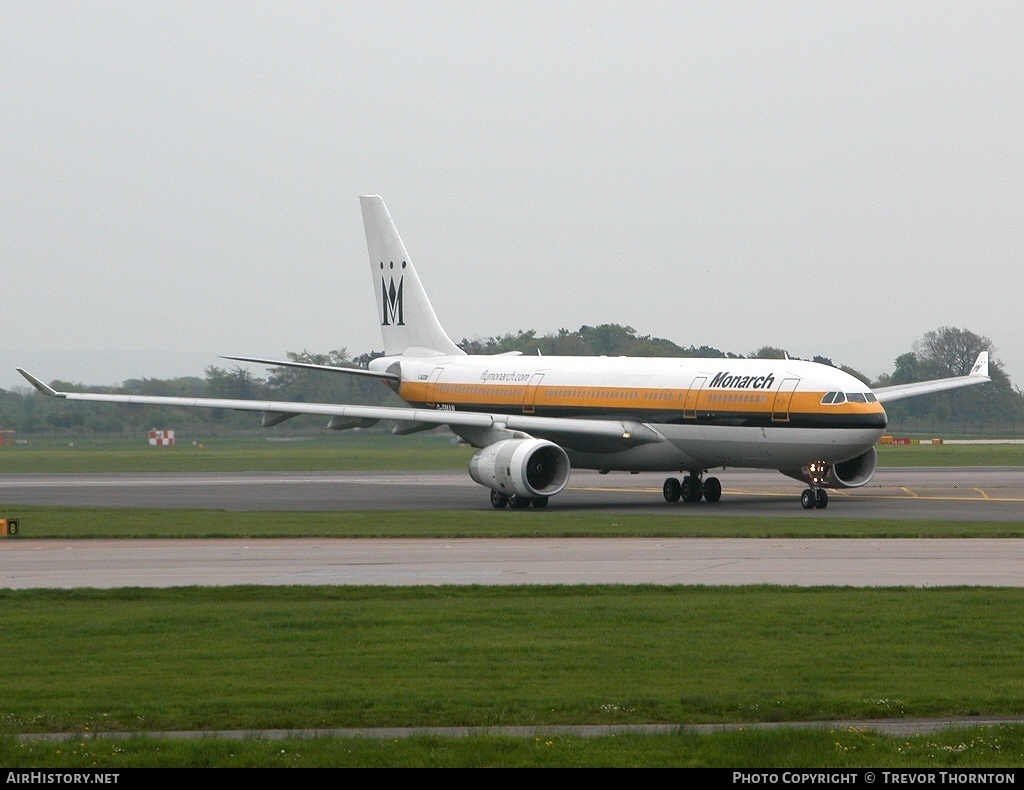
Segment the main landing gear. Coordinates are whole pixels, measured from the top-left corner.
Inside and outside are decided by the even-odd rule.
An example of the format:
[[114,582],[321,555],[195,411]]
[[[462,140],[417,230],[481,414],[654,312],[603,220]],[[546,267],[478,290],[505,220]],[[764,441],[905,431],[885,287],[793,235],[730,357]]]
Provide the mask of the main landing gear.
[[824,509],[828,503],[828,494],[826,490],[822,488],[808,488],[803,491],[801,495],[801,506],[805,509]]
[[493,508],[498,509],[502,509],[507,506],[512,509],[521,509],[529,507],[531,505],[535,508],[543,508],[547,506],[549,497],[545,496],[533,497],[528,497],[517,495],[507,495],[491,489],[490,497],[490,501]]
[[702,480],[702,474],[695,474],[691,473],[681,480],[674,478],[667,478],[663,485],[663,496],[667,502],[676,502],[681,500],[686,503],[692,503],[699,502],[702,498],[711,503],[719,501],[722,493],[721,483],[718,478],[712,477]]

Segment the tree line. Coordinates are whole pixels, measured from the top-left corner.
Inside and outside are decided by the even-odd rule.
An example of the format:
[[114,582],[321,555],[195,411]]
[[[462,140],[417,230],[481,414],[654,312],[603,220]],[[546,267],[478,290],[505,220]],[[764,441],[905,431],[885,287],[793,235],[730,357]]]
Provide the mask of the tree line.
[[[28,435],[139,435],[151,428],[172,428],[188,436],[227,435],[260,430],[256,413],[225,410],[62,402],[42,396],[27,386],[10,391],[0,390],[0,428]],[[402,402],[381,382],[358,377],[285,367],[271,367],[263,378],[245,368],[209,366],[202,377],[130,379],[116,386],[90,386],[57,380],[50,383],[56,389],[66,391],[86,390],[125,394],[363,404],[401,406]],[[469,354],[495,354],[519,351],[524,354],[563,355],[741,358],[798,358],[782,349],[766,345],[746,355],[727,352],[708,346],[681,346],[667,339],[641,335],[631,326],[604,324],[571,331],[566,329],[540,336],[532,330],[479,339],[463,339],[458,345]],[[991,384],[895,402],[886,407],[892,426],[963,425],[982,432],[986,426],[1019,426],[1024,431],[1024,396],[1012,383],[998,360],[992,358],[990,365]],[[942,327],[927,333],[894,362],[894,371],[875,380],[852,368],[837,366],[872,386],[885,386],[967,374],[980,351],[994,352],[991,340],[965,329]],[[322,365],[364,367],[381,352],[369,352],[350,359],[345,348],[324,353],[289,352],[288,360]],[[324,420],[300,416],[272,429],[283,436],[318,431]],[[811,361],[836,366],[829,357],[814,356]]]

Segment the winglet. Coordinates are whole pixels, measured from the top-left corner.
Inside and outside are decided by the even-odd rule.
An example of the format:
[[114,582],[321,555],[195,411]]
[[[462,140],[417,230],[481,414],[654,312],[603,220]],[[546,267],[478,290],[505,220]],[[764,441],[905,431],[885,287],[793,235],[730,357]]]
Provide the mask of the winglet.
[[989,351],[982,351],[979,354],[968,376],[977,377],[989,378]]
[[65,397],[65,393],[58,392],[45,383],[27,372],[23,369],[17,367],[17,370],[36,390],[45,395],[52,397]]

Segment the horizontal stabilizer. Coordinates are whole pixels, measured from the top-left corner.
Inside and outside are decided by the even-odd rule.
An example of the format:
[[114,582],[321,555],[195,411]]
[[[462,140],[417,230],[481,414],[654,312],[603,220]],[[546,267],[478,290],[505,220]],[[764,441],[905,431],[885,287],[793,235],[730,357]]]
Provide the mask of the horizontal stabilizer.
[[222,359],[260,364],[279,367],[287,367],[339,373],[360,376],[365,376],[390,381],[400,381],[400,376],[393,373],[373,371],[362,368],[323,365],[290,361],[285,361],[222,355]]

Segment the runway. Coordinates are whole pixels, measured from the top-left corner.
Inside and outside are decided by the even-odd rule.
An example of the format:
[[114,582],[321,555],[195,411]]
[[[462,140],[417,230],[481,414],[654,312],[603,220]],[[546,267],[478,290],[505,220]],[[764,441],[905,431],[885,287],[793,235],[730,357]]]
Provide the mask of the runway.
[[[599,474],[586,471],[574,471],[566,490],[550,500],[549,509],[578,512],[616,512],[767,517],[939,519],[974,521],[1024,521],[1024,467],[978,467],[974,468],[880,468],[869,486],[830,492],[830,504],[825,510],[802,511],[798,502],[801,484],[773,471],[737,469],[717,473],[723,484],[723,497],[719,503],[669,504],[660,495],[664,474]],[[141,508],[186,508],[265,511],[414,510],[489,510],[488,490],[472,482],[464,471],[445,472],[341,472],[148,474],[34,474],[0,475],[0,505],[45,505]]]
[[1024,586],[1024,540],[993,539],[867,540],[799,539],[690,539],[582,538],[472,539],[430,539],[6,540],[0,541],[0,589],[150,587],[252,585],[577,585],[589,584],[718,585],[772,584],[804,586]]

